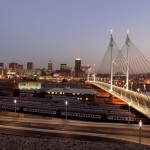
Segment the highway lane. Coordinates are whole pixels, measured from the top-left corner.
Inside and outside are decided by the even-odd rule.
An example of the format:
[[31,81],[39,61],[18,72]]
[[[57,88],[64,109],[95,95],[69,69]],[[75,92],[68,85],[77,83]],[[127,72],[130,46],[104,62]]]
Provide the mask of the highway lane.
[[[28,136],[41,136],[39,137],[45,136],[49,137],[56,136],[68,137],[75,138],[80,139],[78,138],[85,139],[91,139],[91,137],[96,140],[101,139],[107,139],[105,138],[115,139],[128,140],[126,141],[138,142],[139,129],[138,125],[126,124],[122,124],[102,123],[88,122],[80,121],[76,121],[61,119],[32,119],[22,118],[4,117],[0,117],[0,133],[14,134]],[[147,143],[147,142],[150,138],[150,126],[143,126],[142,129],[142,139],[143,143]],[[13,128],[10,127],[20,127],[19,129]]]

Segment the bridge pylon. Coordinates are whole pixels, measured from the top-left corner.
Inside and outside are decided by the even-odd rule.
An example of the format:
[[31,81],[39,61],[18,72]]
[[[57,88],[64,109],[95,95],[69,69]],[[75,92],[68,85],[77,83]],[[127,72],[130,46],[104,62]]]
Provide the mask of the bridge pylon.
[[126,89],[128,92],[129,86],[129,43],[130,39],[129,38],[128,33],[127,31],[126,43],[125,41],[126,51]]
[[110,91],[112,91],[113,83],[113,37],[111,32],[110,45],[111,52],[110,59],[110,73],[111,71],[110,78],[110,84],[111,82],[110,87]]

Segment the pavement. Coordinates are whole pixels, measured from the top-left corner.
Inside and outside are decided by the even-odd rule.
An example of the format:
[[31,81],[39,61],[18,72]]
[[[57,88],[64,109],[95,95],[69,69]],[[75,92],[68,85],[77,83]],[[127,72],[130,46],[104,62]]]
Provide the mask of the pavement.
[[[40,119],[28,118],[22,118],[8,117],[0,116],[0,120],[3,121],[15,121],[20,122],[37,123],[52,124],[57,124],[62,125],[60,124],[70,125],[74,125],[86,128],[91,127],[107,127],[112,128],[112,131],[115,128],[120,128],[124,129],[124,128],[128,129],[132,129],[133,128],[138,130],[139,129],[139,125],[133,124],[128,124],[110,123],[95,122],[79,121],[69,120],[54,118],[47,118],[43,119],[39,118]],[[24,127],[17,126],[13,125],[0,125],[0,128],[11,129],[29,131],[41,132],[50,133],[64,134],[73,135],[78,135],[96,137],[102,137],[112,139],[121,140],[130,142],[139,143],[139,137],[137,136],[130,136],[132,135],[126,136],[128,135],[108,134],[92,133],[92,131],[90,132],[84,132],[72,131],[54,130],[39,128],[33,128],[32,126]],[[149,145],[150,147],[150,143],[149,141],[150,137],[144,138],[146,137],[142,137],[141,139],[141,143],[145,145]],[[142,128],[145,132],[150,132],[150,125],[143,125]]]

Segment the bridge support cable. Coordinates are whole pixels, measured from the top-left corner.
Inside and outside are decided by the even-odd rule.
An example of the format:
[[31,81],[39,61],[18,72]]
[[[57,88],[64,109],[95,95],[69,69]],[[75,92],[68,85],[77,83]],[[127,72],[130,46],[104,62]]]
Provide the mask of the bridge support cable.
[[101,81],[108,82],[106,83],[112,83],[112,84],[110,84],[110,90],[112,90],[114,72],[113,70],[114,64],[114,58],[117,53],[118,53],[119,49],[113,38],[112,32],[111,34],[110,41],[108,47],[101,63],[100,70],[99,68],[99,73],[101,76]]
[[93,75],[93,80],[95,83],[96,76],[95,78],[96,74],[95,64],[94,63]]
[[[145,81],[148,74],[149,72],[150,74],[150,64],[146,58],[144,56],[136,47],[130,40],[128,34],[127,35],[127,36],[125,44],[124,44],[122,49],[119,51],[115,59],[114,58],[114,63],[116,66],[116,70],[114,65],[113,71],[117,73],[117,72],[119,73],[118,76],[120,79],[122,75],[123,76],[126,76],[126,82],[125,87],[127,92],[129,90],[129,86],[130,84],[130,89],[136,91],[134,92],[138,92],[138,89],[140,89],[140,91],[146,91],[144,87]],[[138,99],[137,103],[138,107],[141,104]],[[124,68],[123,64],[127,65]],[[124,85],[124,79],[123,81],[123,87]],[[124,70],[126,70],[126,74],[125,72]],[[118,69],[121,68],[120,70]],[[124,60],[125,58],[125,62]],[[125,68],[127,69],[124,69]],[[119,76],[120,74],[120,77]]]
[[[108,47],[102,62],[101,64],[100,73],[100,83],[102,88],[112,94],[116,95],[122,99],[126,102],[130,102],[133,104],[132,106],[139,110],[142,109],[142,110],[146,116],[150,117],[150,105],[150,98],[148,94],[147,89],[150,89],[150,85],[149,83],[149,88],[146,89],[145,85],[146,83],[146,79],[149,77],[150,73],[150,63],[131,41],[128,34],[127,35],[126,40],[123,46],[119,51],[119,49],[113,39],[113,38],[112,34],[111,34],[109,46]],[[117,89],[116,86],[120,86]],[[95,83],[98,81],[94,81]],[[140,92],[145,92],[145,95],[144,93]]]
[[128,51],[128,63],[127,67],[129,67],[128,70],[130,75],[129,78],[128,82],[129,80],[129,85],[132,86],[132,90],[137,91],[137,90],[139,87],[141,91],[144,91],[143,85],[144,85],[148,75],[149,75],[150,71],[150,63],[146,57],[144,57],[144,56],[131,41],[129,38],[128,34],[126,40],[125,44],[126,46],[127,47],[123,47],[121,50],[121,51],[123,55],[123,56],[127,55],[127,49]]

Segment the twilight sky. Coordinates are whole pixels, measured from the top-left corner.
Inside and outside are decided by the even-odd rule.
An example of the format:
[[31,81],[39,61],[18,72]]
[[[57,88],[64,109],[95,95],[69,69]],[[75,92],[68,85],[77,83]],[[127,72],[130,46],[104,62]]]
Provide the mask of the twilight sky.
[[48,61],[51,60],[54,64],[54,69],[59,69],[60,63],[65,63],[73,69],[75,58],[80,57],[82,60],[82,65],[90,64],[91,65],[96,64],[96,68],[99,69],[101,62],[109,43],[110,37],[110,30],[112,27],[114,31],[113,35],[115,40],[119,47],[122,47],[126,37],[126,29],[130,29],[130,39],[147,58],[150,54],[150,0],[0,0],[0,62],[4,62],[6,68],[9,62],[16,62],[24,65],[26,69],[26,61],[33,61],[36,68],[47,68]]

